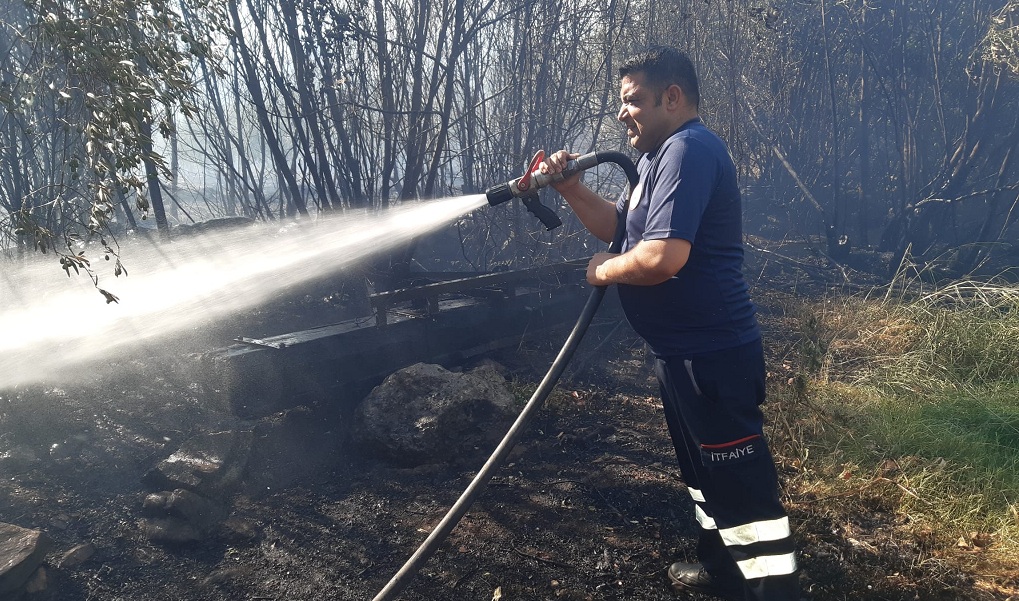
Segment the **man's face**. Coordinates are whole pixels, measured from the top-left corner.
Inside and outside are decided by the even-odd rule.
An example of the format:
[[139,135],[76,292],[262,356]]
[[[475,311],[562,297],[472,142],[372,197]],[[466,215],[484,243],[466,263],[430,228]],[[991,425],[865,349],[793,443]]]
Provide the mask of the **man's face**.
[[645,75],[642,71],[624,76],[621,81],[620,97],[622,105],[616,118],[627,127],[627,135],[632,146],[639,151],[646,153],[655,150],[672,132],[669,117],[665,105],[653,86],[645,84]]

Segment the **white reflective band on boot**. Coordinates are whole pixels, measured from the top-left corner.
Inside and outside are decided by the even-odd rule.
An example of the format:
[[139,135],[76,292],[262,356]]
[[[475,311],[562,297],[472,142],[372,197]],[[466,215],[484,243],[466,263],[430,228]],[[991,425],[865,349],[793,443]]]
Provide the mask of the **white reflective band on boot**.
[[696,502],[702,503],[705,502],[705,499],[702,492],[698,489],[688,487],[688,491],[692,499]]
[[730,528],[718,529],[723,541],[727,546],[738,545],[747,545],[759,542],[779,540],[791,536],[788,516],[778,519],[755,522]]
[[795,573],[797,569],[797,565],[794,552],[788,554],[757,557],[737,562],[738,566],[746,579],[763,578],[763,577],[787,575]]
[[713,530],[717,529],[715,521],[703,511],[700,505],[695,505],[695,515],[696,519],[702,528],[706,530]]

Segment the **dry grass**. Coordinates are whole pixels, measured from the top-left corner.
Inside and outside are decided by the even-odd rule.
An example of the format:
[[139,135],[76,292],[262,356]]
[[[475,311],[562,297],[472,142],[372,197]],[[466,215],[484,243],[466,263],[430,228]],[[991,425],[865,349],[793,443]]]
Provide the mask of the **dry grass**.
[[873,510],[889,512],[898,536],[908,537],[920,551],[918,562],[950,560],[990,582],[1017,584],[1014,566],[1019,565],[1019,287],[966,281],[934,290],[806,302],[790,314],[800,335],[795,373],[776,379],[772,397],[780,399],[776,436],[787,442],[779,455],[797,474],[792,483],[796,496],[830,501],[823,510],[834,513]]

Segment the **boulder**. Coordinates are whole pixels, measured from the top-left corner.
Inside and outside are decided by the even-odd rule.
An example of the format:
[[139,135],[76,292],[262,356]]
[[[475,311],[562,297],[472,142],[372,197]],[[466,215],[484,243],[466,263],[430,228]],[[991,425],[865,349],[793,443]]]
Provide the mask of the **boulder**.
[[59,568],[64,569],[74,567],[86,562],[95,555],[96,551],[95,545],[91,543],[85,543],[77,545],[63,554],[57,564]]
[[16,598],[20,594],[41,565],[51,543],[42,531],[26,529],[10,524],[0,523],[0,599]]
[[365,398],[356,412],[354,440],[364,448],[372,450],[401,465],[410,466],[444,462],[476,453],[476,449],[490,447],[504,435],[506,428],[514,415],[515,398],[506,385],[505,378],[491,365],[485,365],[464,373],[451,372],[438,365],[418,363],[390,375]]
[[[148,538],[155,542],[181,544],[205,540],[214,536],[233,536],[237,534],[223,524],[229,515],[235,493],[253,494],[287,486],[316,475],[337,460],[340,435],[336,424],[304,407],[298,407],[257,421],[240,424],[238,429],[198,435],[185,441],[180,448],[146,473],[143,480],[151,491],[142,500],[142,518],[139,525]],[[243,537],[258,536],[256,532],[239,535]]]
[[182,544],[203,541],[216,534],[220,524],[229,515],[229,499],[211,499],[187,489],[176,489],[172,491],[163,491],[147,495],[143,502],[143,512],[147,516],[140,521],[140,528],[153,543]]
[[185,544],[204,540],[216,533],[219,524],[228,514],[232,496],[242,484],[251,451],[253,433],[249,428],[201,434],[185,441],[181,447],[144,475],[143,481],[150,489],[158,491],[145,495],[141,508],[145,516],[139,523],[140,530],[153,542],[173,544]]
[[174,545],[182,545],[206,540],[206,533],[201,532],[192,524],[181,518],[173,517],[164,518],[149,518],[142,521],[139,526],[147,538],[153,542]]
[[240,485],[251,448],[253,432],[241,429],[208,433],[199,435],[187,440],[180,448],[147,473],[142,480],[152,489],[161,490],[187,489],[212,497],[229,495]]
[[148,495],[143,502],[143,508],[146,513],[155,517],[169,517],[178,519],[190,524],[197,533],[208,533],[217,527],[219,523],[229,515],[229,508],[223,500],[213,500],[186,489],[177,489]]

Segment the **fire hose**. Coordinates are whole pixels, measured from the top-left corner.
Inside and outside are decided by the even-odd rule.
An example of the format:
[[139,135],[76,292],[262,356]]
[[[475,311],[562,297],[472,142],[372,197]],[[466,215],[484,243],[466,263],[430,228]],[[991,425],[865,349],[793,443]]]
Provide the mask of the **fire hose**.
[[[394,599],[409,583],[412,578],[462,518],[520,438],[533,416],[542,406],[568,365],[601,303],[606,287],[594,286],[573,328],[546,374],[497,447],[458,499],[412,555],[372,601],[384,601]],[[619,165],[625,172],[629,185],[628,196],[632,194],[638,179],[637,169],[631,159],[621,152],[605,151],[586,154],[568,162],[566,169],[557,174],[546,174],[538,172],[538,166],[545,157],[541,151],[532,160],[526,173],[521,177],[493,187],[486,191],[489,204],[494,206],[519,197],[527,208],[550,230],[562,224],[556,214],[538,200],[538,189],[571,176],[601,163],[610,162]],[[629,203],[624,201],[615,236],[607,251],[616,253],[620,251],[625,233],[625,219]]]

